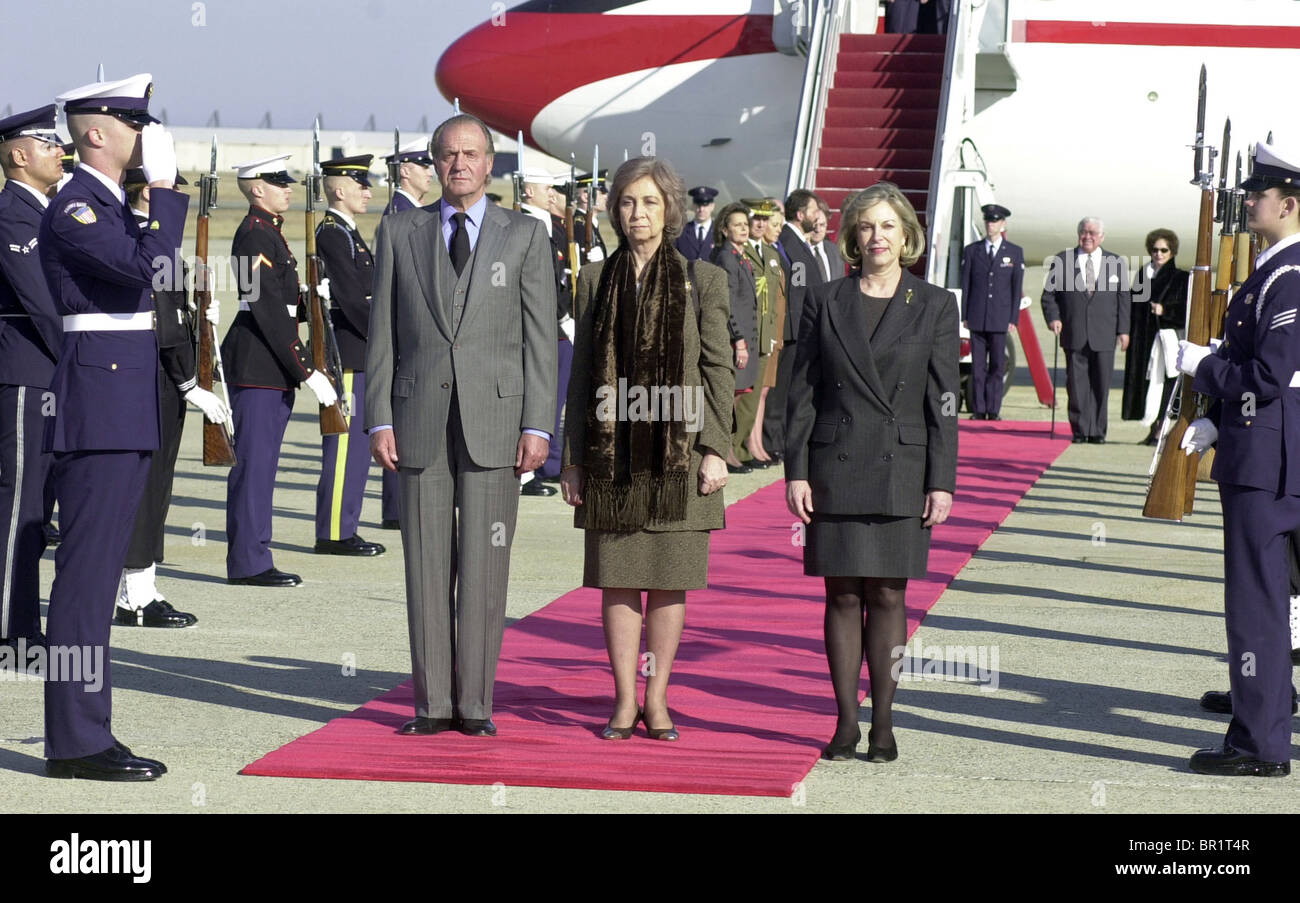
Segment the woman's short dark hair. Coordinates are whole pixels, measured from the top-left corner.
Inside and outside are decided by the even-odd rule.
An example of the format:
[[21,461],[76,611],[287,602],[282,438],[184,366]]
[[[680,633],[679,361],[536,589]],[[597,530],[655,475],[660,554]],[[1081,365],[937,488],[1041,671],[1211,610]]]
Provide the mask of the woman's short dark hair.
[[1171,230],[1164,228],[1158,228],[1153,230],[1146,236],[1145,245],[1148,254],[1154,254],[1154,246],[1157,241],[1163,239],[1168,245],[1171,253],[1171,257],[1176,257],[1179,250],[1179,241],[1177,235]]
[[664,223],[663,240],[671,242],[682,232],[686,217],[686,190],[684,182],[667,160],[659,157],[643,156],[626,160],[614,173],[607,196],[606,211],[611,225],[621,242],[626,241],[619,213],[621,196],[629,185],[644,177],[649,177],[655,184],[664,199]]
[[713,234],[714,247],[722,247],[729,240],[725,233],[728,220],[733,215],[738,213],[744,216],[747,224],[749,220],[749,207],[737,201],[733,201],[722,208],[715,216]]
[[924,254],[926,238],[914,208],[899,188],[892,182],[880,181],[850,198],[843,206],[838,234],[838,243],[842,256],[855,268],[862,268],[862,257],[858,245],[856,225],[863,212],[882,202],[890,205],[901,219],[904,233],[904,243],[900,255],[900,265],[904,268],[910,267]]

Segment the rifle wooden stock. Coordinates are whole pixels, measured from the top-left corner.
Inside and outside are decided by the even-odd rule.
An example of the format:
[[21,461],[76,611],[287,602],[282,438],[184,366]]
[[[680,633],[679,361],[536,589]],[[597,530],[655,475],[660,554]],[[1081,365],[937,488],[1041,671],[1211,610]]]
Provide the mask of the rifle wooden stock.
[[[1178,415],[1165,437],[1155,471],[1152,477],[1143,511],[1143,517],[1179,521],[1190,511],[1188,503],[1189,482],[1194,493],[1197,457],[1186,455],[1180,446],[1185,433],[1197,413],[1192,376],[1180,375],[1179,382],[1180,401]],[[1209,342],[1211,278],[1210,268],[1214,204],[1213,188],[1202,188],[1196,256],[1189,305],[1187,341],[1206,346]]]
[[[195,298],[199,330],[197,386],[209,392],[213,390],[215,361],[220,352],[216,344],[215,328],[206,318],[207,309],[213,302],[207,264],[209,231],[209,216],[200,216],[197,220],[195,257]],[[237,462],[227,425],[210,422],[205,416],[203,423],[203,465],[208,466],[232,466]]]
[[[313,369],[325,375],[341,397],[343,389],[328,368],[325,310],[316,288],[320,281],[319,266],[316,250],[314,215],[309,211],[307,215],[306,260],[309,306],[309,337],[312,353]],[[319,415],[321,435],[335,435],[348,433],[348,422],[337,399],[331,406],[321,405]]]
[[588,191],[588,199],[585,219],[584,224],[584,248],[588,253],[595,243],[594,225],[595,213],[596,181],[594,177],[592,183]]
[[1253,273],[1253,258],[1251,254],[1251,234],[1247,231],[1239,231],[1235,237],[1233,287],[1234,291]]
[[581,265],[581,258],[578,244],[576,240],[574,219],[576,208],[571,204],[566,207],[565,218],[565,226],[570,285],[572,289],[576,294],[576,278],[577,272]]

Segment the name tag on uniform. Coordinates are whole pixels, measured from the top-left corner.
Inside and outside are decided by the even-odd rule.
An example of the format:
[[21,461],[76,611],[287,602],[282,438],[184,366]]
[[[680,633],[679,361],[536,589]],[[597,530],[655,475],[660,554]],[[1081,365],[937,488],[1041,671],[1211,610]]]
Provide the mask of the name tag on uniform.
[[1010,257],[1003,257],[1001,260],[1001,266],[1005,268],[1013,265],[1012,261]]

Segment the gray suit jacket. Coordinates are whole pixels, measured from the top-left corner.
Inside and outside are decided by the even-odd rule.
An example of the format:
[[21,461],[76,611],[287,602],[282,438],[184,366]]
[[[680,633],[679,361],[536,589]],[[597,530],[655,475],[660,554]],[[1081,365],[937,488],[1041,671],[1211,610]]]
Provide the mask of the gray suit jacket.
[[[557,388],[557,328],[555,283],[549,243],[543,225],[529,216],[488,203],[472,259],[458,280],[441,233],[439,203],[385,216],[376,236],[375,271],[366,360],[366,428],[391,423],[401,467],[428,467],[443,444],[453,387],[457,391],[468,454],[481,467],[513,467],[521,429],[553,431]],[[456,325],[452,307],[457,297],[463,298],[463,314]]]
[[953,293],[921,280],[906,270],[874,334],[868,337],[858,278],[852,275],[810,289],[806,297],[787,402],[786,479],[809,481],[815,510],[824,514],[915,516],[921,515],[927,491],[955,489],[957,450],[956,398],[960,390],[957,305]]
[[1129,333],[1131,313],[1130,280],[1124,259],[1102,248],[1101,265],[1097,280],[1097,289],[1091,298],[1087,295],[1078,266],[1075,248],[1055,254],[1050,264],[1041,301],[1045,318],[1048,323],[1058,319],[1062,321],[1061,348],[1073,351],[1089,348],[1097,352],[1114,351],[1116,344],[1116,336]]

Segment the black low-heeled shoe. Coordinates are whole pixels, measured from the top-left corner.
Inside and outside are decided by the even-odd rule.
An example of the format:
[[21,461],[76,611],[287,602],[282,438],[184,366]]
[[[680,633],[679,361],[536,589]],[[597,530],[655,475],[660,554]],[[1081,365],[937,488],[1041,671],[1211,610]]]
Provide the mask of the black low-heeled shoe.
[[867,756],[867,761],[878,764],[892,762],[898,758],[898,751],[896,742],[889,747],[877,746],[873,738],[874,732],[869,729],[868,736],[869,746]]
[[643,719],[643,712],[638,710],[630,726],[624,728],[620,727],[614,727],[611,720],[600,733],[601,739],[613,741],[630,739],[637,725]]
[[642,710],[641,719],[645,724],[648,736],[653,740],[670,742],[679,740],[679,733],[674,724],[667,728],[654,728],[650,727],[648,719]]
[[822,757],[831,761],[851,761],[856,759],[857,747],[861,739],[861,733],[860,728],[855,731],[852,741],[838,744],[833,741],[822,750]]

